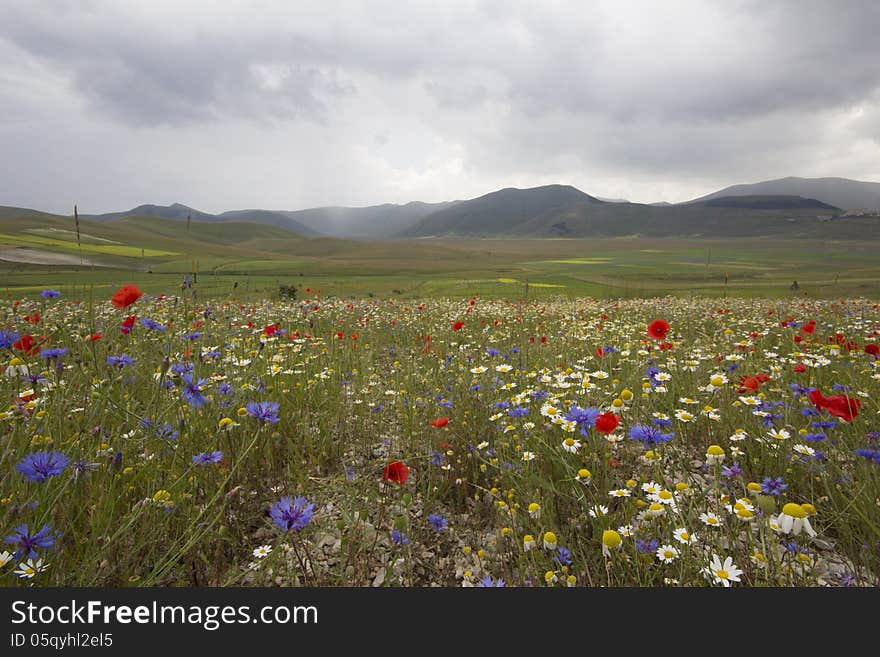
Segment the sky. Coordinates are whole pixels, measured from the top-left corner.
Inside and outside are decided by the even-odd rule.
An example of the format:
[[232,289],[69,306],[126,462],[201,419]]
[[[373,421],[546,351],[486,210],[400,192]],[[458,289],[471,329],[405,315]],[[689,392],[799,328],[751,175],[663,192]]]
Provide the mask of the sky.
[[183,203],[207,212],[251,208],[290,210],[329,205],[353,206],[472,198],[502,188],[568,183],[592,195],[642,202],[685,201],[733,184],[790,176],[836,176],[880,182],[880,3],[766,0],[684,1],[370,1],[0,0],[0,203],[68,214],[76,203],[83,214],[125,210],[143,203]]

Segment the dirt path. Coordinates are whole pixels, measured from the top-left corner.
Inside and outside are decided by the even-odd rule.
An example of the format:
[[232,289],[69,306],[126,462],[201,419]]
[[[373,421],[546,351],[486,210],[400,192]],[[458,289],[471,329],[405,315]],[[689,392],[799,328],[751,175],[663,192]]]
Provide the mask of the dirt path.
[[59,253],[23,247],[16,247],[14,248],[0,248],[0,260],[10,262],[45,265],[78,265],[103,267],[108,266],[85,258],[81,259],[79,255]]

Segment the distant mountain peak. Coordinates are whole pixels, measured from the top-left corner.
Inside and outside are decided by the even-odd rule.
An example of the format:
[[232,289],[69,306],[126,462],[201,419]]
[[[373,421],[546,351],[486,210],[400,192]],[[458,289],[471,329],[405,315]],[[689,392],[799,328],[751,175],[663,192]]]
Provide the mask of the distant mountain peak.
[[814,199],[837,208],[848,209],[861,209],[876,210],[880,209],[880,183],[860,181],[837,177],[807,178],[790,176],[783,178],[752,183],[734,185],[693,200],[688,203],[696,203],[724,197],[739,196],[798,196],[808,199]]

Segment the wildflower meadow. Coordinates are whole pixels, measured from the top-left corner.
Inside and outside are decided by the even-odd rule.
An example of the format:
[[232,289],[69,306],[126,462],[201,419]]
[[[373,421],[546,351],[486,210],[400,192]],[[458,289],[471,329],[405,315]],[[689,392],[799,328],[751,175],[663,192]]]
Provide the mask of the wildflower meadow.
[[310,289],[303,299],[197,299],[190,290],[152,296],[131,285],[78,298],[53,290],[2,302],[0,392],[0,586],[397,586],[401,587],[796,586],[875,586],[880,576],[880,309],[872,300],[710,298],[489,300],[476,293],[460,299],[336,298]]

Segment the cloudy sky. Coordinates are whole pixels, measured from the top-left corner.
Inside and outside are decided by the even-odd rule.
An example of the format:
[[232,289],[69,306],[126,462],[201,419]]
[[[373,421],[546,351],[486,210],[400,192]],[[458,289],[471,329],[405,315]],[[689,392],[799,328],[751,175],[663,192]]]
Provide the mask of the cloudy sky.
[[0,0],[0,203],[68,213],[76,202],[84,213],[123,210],[142,203],[180,202],[208,211],[256,207],[279,209],[469,198],[503,187],[567,183],[595,195],[645,202],[686,200],[734,183],[786,176],[839,176],[880,182],[880,2],[743,1],[705,2],[650,1],[407,2],[118,0]]

